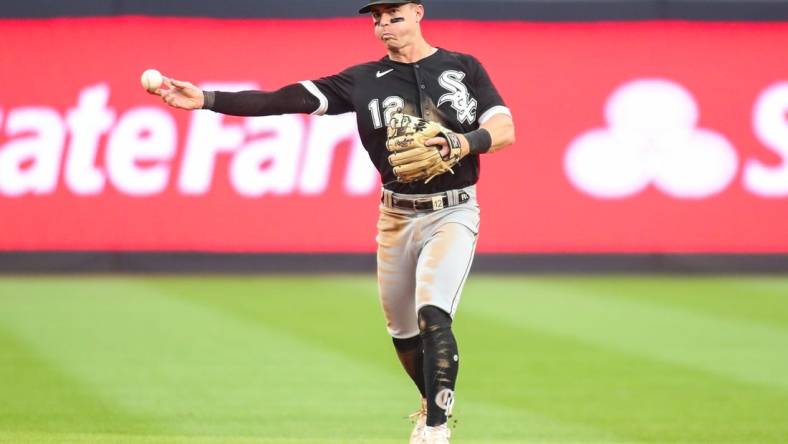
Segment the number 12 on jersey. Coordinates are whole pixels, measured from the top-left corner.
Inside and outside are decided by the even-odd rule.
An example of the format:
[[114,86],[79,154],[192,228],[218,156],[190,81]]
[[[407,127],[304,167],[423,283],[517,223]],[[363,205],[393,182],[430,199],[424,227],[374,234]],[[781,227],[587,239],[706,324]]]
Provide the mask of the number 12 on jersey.
[[383,120],[381,117],[381,113],[380,102],[377,98],[370,101],[368,107],[371,113],[373,124],[375,129],[379,129],[384,126],[388,126],[389,123],[393,114],[404,111],[404,99],[397,96],[390,96],[383,101]]

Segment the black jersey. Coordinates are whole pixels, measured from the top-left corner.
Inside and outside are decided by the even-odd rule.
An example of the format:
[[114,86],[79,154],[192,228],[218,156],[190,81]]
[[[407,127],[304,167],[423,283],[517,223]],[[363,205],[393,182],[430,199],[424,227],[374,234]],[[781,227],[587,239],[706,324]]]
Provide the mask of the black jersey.
[[385,188],[398,193],[425,194],[466,187],[477,183],[480,168],[478,155],[465,156],[453,169],[455,174],[447,173],[435,178],[427,184],[422,182],[404,183],[398,182],[388,161],[389,153],[384,145],[387,137],[386,126],[392,114],[399,112],[414,115],[436,122],[456,132],[465,133],[476,129],[493,115],[500,113],[511,115],[482,65],[473,56],[438,49],[435,53],[415,63],[404,63],[393,61],[386,57],[378,61],[353,66],[336,75],[301,83],[320,100],[320,107],[314,114],[339,114],[356,111],[360,138],[373,163],[381,175]]

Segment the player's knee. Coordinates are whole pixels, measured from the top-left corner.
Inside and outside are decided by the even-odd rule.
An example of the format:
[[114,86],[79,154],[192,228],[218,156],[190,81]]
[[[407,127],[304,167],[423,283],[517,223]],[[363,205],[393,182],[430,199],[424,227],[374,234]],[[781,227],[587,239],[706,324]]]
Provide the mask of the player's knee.
[[448,313],[437,307],[428,305],[421,308],[418,313],[418,323],[419,329],[422,335],[434,333],[443,330],[447,330],[451,328],[452,320]]

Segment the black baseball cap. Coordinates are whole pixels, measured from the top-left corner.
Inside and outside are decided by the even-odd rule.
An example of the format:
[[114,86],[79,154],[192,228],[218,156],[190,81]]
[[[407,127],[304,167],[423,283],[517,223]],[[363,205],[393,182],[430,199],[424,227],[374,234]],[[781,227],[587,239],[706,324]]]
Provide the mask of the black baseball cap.
[[371,12],[371,7],[375,5],[392,4],[390,5],[413,3],[420,4],[423,2],[420,0],[377,0],[373,1],[370,1],[367,5],[363,7],[359,10],[359,14],[365,14]]

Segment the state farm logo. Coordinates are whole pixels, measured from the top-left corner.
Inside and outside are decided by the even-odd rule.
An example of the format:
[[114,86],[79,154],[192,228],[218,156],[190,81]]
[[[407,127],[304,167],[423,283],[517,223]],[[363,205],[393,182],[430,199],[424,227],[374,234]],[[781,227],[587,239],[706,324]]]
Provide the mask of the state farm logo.
[[[740,162],[735,146],[724,134],[714,129],[699,127],[699,108],[693,95],[678,83],[662,79],[641,79],[624,84],[612,93],[605,106],[606,128],[591,129],[579,135],[569,144],[564,161],[565,172],[571,183],[583,192],[600,199],[620,199],[636,195],[651,185],[666,195],[680,199],[698,199],[710,197],[727,189],[736,178]],[[782,158],[783,162],[777,165],[764,163],[756,159],[749,159],[744,166],[743,187],[753,193],[766,197],[788,196],[788,123],[785,116],[788,111],[788,83],[779,83],[766,89],[755,101],[753,116],[753,128],[756,136],[764,145]]]
[[[105,83],[84,88],[79,94],[76,106],[61,116],[55,109],[43,106],[14,108],[0,113],[0,128],[5,128],[4,143],[0,145],[0,195],[12,197],[53,194],[61,183],[75,195],[96,195],[104,192],[109,185],[122,194],[141,197],[161,194],[171,185],[183,195],[204,195],[212,189],[218,156],[228,156],[230,160],[227,175],[234,190],[243,197],[291,194],[315,195],[324,193],[327,189],[337,146],[348,140],[352,146],[344,169],[343,192],[352,195],[366,195],[379,189],[379,178],[357,136],[355,116],[351,114],[307,119],[294,115],[241,119],[229,124],[224,116],[207,111],[193,112],[186,132],[179,131],[171,111],[155,106],[139,106],[120,113],[108,107],[110,89]],[[202,85],[205,89],[226,90],[259,89],[251,82]],[[182,157],[176,157],[179,145],[183,147]]]

